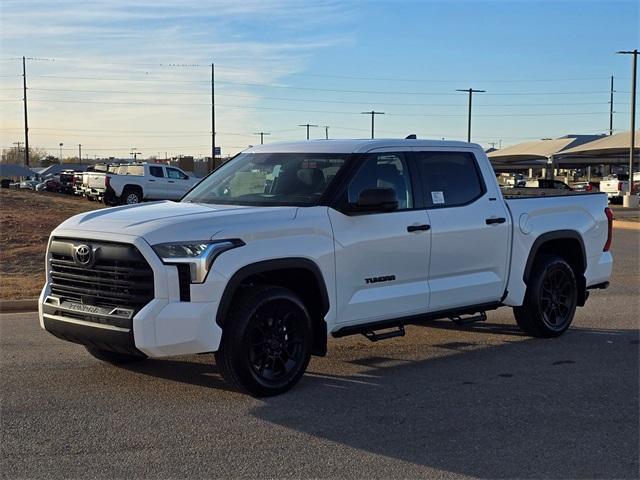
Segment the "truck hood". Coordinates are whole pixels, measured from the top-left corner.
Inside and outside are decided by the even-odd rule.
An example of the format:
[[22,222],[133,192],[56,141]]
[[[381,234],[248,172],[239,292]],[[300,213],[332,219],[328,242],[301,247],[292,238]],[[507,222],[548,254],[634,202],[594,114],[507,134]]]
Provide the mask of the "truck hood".
[[141,237],[151,244],[167,242],[210,239],[217,233],[240,224],[275,223],[292,220],[295,216],[298,207],[252,207],[228,205],[216,205],[160,201],[98,210],[80,214],[70,218],[57,227],[54,233],[64,230],[100,232]]

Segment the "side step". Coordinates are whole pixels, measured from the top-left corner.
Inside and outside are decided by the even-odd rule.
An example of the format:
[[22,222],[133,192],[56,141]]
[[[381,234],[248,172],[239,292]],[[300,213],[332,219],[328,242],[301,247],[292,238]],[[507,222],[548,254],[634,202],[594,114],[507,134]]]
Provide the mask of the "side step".
[[464,326],[473,323],[482,321],[486,321],[487,317],[486,312],[482,311],[476,315],[468,317],[463,318],[460,316],[453,316],[448,318],[453,321],[456,325],[460,326]]
[[363,335],[372,342],[376,342],[382,340],[398,337],[401,337],[405,335],[405,329],[403,324],[399,324],[396,329],[379,333],[375,331],[371,330],[362,332],[362,336]]

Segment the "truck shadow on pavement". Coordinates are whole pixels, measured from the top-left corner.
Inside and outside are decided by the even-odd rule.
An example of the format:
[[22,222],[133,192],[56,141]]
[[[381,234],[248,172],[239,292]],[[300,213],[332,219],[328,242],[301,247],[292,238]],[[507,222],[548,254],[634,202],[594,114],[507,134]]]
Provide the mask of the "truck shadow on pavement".
[[572,329],[560,339],[542,340],[525,337],[506,326],[483,324],[471,328],[519,336],[501,344],[488,346],[463,341],[431,344],[431,357],[415,360],[407,359],[405,354],[381,356],[374,346],[370,355],[345,360],[358,371],[345,376],[326,374],[321,362],[314,362],[299,386],[287,395],[271,398],[253,412],[259,418],[342,446],[451,472],[490,478],[569,478],[584,477],[637,478],[639,471],[638,330],[629,331]]
[[[485,323],[462,328],[446,322],[434,322],[424,327],[410,327],[409,336],[412,329],[457,329],[501,335],[490,344],[463,341],[435,342],[421,348],[384,348],[373,345],[330,352],[331,359],[314,359],[299,385],[287,394],[261,400],[261,405],[250,410],[257,418],[319,439],[328,440],[342,449],[354,449],[440,470],[474,476],[496,478],[573,478],[580,477],[637,478],[639,471],[639,403],[638,330],[605,330],[574,328],[560,338],[544,340],[522,336],[515,326]],[[130,368],[137,372],[185,383],[218,389],[228,389],[219,376],[210,376],[217,369],[209,363],[194,363],[192,357],[184,361],[160,360]],[[340,364],[340,374],[335,374],[336,361]]]

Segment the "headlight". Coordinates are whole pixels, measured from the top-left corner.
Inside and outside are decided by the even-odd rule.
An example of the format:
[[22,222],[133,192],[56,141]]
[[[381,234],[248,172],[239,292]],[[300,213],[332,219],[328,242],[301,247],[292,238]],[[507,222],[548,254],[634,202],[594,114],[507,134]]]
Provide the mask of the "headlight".
[[226,240],[184,242],[159,244],[152,247],[163,263],[175,265],[180,264],[186,264],[190,266],[191,280],[192,283],[203,283],[216,257],[225,251],[242,246],[245,243],[238,239],[230,239]]

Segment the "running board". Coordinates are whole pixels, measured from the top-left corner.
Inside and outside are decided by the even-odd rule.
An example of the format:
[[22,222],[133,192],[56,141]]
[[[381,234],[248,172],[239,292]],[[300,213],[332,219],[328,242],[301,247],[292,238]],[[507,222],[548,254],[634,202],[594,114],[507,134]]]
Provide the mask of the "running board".
[[464,326],[473,323],[487,320],[486,312],[482,311],[476,315],[464,318],[460,316],[452,316],[448,318],[453,321],[456,325],[460,326]]
[[372,342],[376,342],[382,340],[398,337],[401,337],[405,335],[405,330],[403,324],[399,324],[395,330],[387,331],[381,333],[371,330],[362,332],[363,337],[364,336]]

